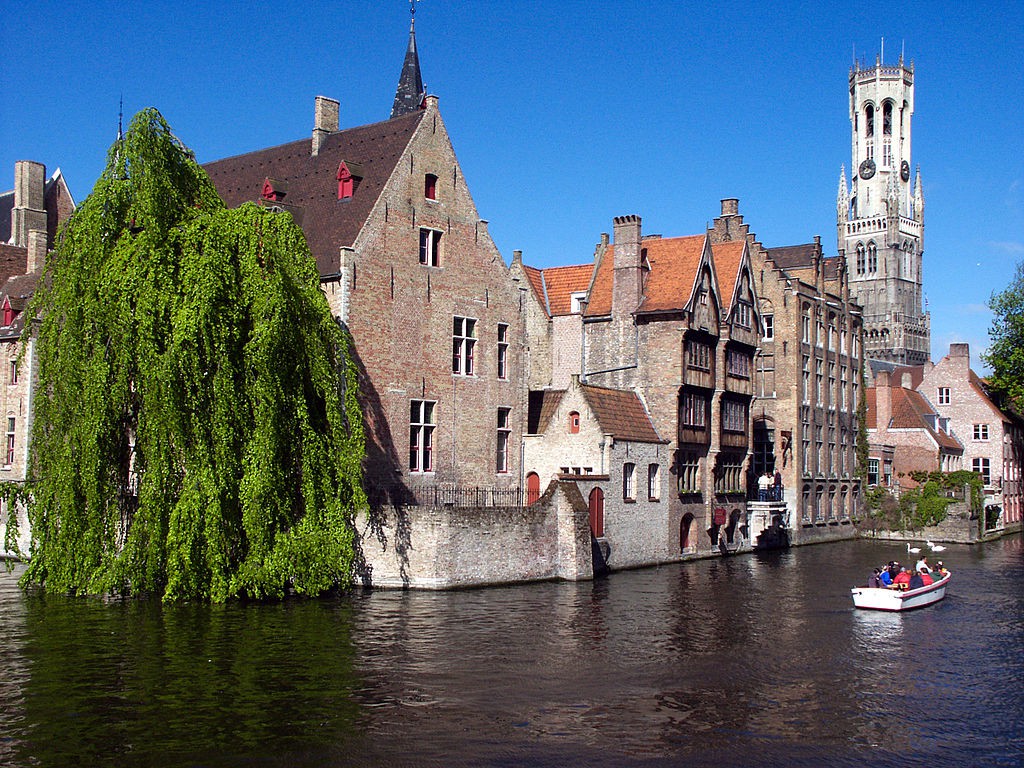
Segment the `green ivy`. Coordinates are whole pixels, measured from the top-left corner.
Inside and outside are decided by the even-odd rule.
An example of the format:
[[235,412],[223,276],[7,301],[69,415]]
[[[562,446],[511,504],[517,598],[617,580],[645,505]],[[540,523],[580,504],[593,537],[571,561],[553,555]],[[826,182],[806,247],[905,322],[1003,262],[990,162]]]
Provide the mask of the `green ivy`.
[[233,596],[274,597],[288,590],[315,595],[351,579],[354,515],[366,505],[361,472],[364,436],[349,338],[331,315],[304,235],[288,213],[274,213],[250,203],[228,211],[204,171],[155,109],[138,113],[123,138],[111,148],[105,170],[91,194],[73,214],[48,262],[27,316],[37,318],[39,375],[27,484],[32,551],[23,582],[72,593],[158,593],[166,599],[224,600]]

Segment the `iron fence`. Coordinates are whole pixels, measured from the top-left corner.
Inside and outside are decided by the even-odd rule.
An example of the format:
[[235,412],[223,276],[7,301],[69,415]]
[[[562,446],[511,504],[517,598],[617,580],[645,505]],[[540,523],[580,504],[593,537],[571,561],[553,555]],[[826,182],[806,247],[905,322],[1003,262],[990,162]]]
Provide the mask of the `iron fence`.
[[522,488],[441,487],[416,489],[415,494],[419,505],[447,506],[464,508],[481,507],[526,507],[525,494]]

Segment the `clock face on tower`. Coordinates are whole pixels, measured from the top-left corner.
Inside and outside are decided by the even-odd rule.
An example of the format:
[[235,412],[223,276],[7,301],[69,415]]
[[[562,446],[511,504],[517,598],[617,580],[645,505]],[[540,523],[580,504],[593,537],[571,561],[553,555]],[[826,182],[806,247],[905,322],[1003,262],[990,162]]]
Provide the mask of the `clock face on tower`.
[[901,178],[904,182],[908,181],[910,176],[910,167],[908,161],[905,160],[901,162],[900,173]]
[[864,160],[859,167],[859,174],[861,178],[866,180],[871,178],[874,176],[876,168],[874,161],[870,158]]

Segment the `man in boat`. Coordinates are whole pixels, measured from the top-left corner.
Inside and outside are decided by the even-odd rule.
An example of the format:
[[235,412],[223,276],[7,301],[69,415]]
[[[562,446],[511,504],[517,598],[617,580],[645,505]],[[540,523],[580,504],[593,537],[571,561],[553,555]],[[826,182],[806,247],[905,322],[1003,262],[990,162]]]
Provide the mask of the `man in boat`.
[[924,586],[928,586],[934,583],[934,580],[930,572],[924,571],[920,571],[918,576],[920,576]]
[[882,585],[880,578],[881,569],[875,567],[872,574],[868,580],[868,588],[880,588]]
[[911,575],[905,567],[901,567],[899,573],[893,580],[893,586],[902,589],[906,589],[911,581]]
[[890,588],[893,584],[893,579],[889,569],[894,565],[890,561],[889,567],[880,570],[879,577],[880,585],[885,588]]
[[911,576],[909,581],[908,588],[912,590],[925,586],[924,582],[922,578],[922,573],[918,571]]
[[948,572],[941,560],[936,563],[936,572],[940,579],[945,577]]
[[888,571],[890,578],[890,584],[893,582],[900,572],[900,563],[897,561],[890,561],[888,567]]
[[927,555],[922,554],[915,566],[915,572],[926,572],[930,573],[931,569],[927,562]]

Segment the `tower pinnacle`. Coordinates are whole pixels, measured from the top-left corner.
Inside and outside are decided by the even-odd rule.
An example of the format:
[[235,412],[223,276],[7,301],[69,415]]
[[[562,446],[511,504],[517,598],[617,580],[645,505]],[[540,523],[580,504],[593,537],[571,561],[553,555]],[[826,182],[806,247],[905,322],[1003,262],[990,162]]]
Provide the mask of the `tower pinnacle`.
[[422,81],[415,37],[415,0],[410,0],[411,21],[408,46],[398,84],[391,114],[391,118],[415,112],[421,107],[425,94]]

